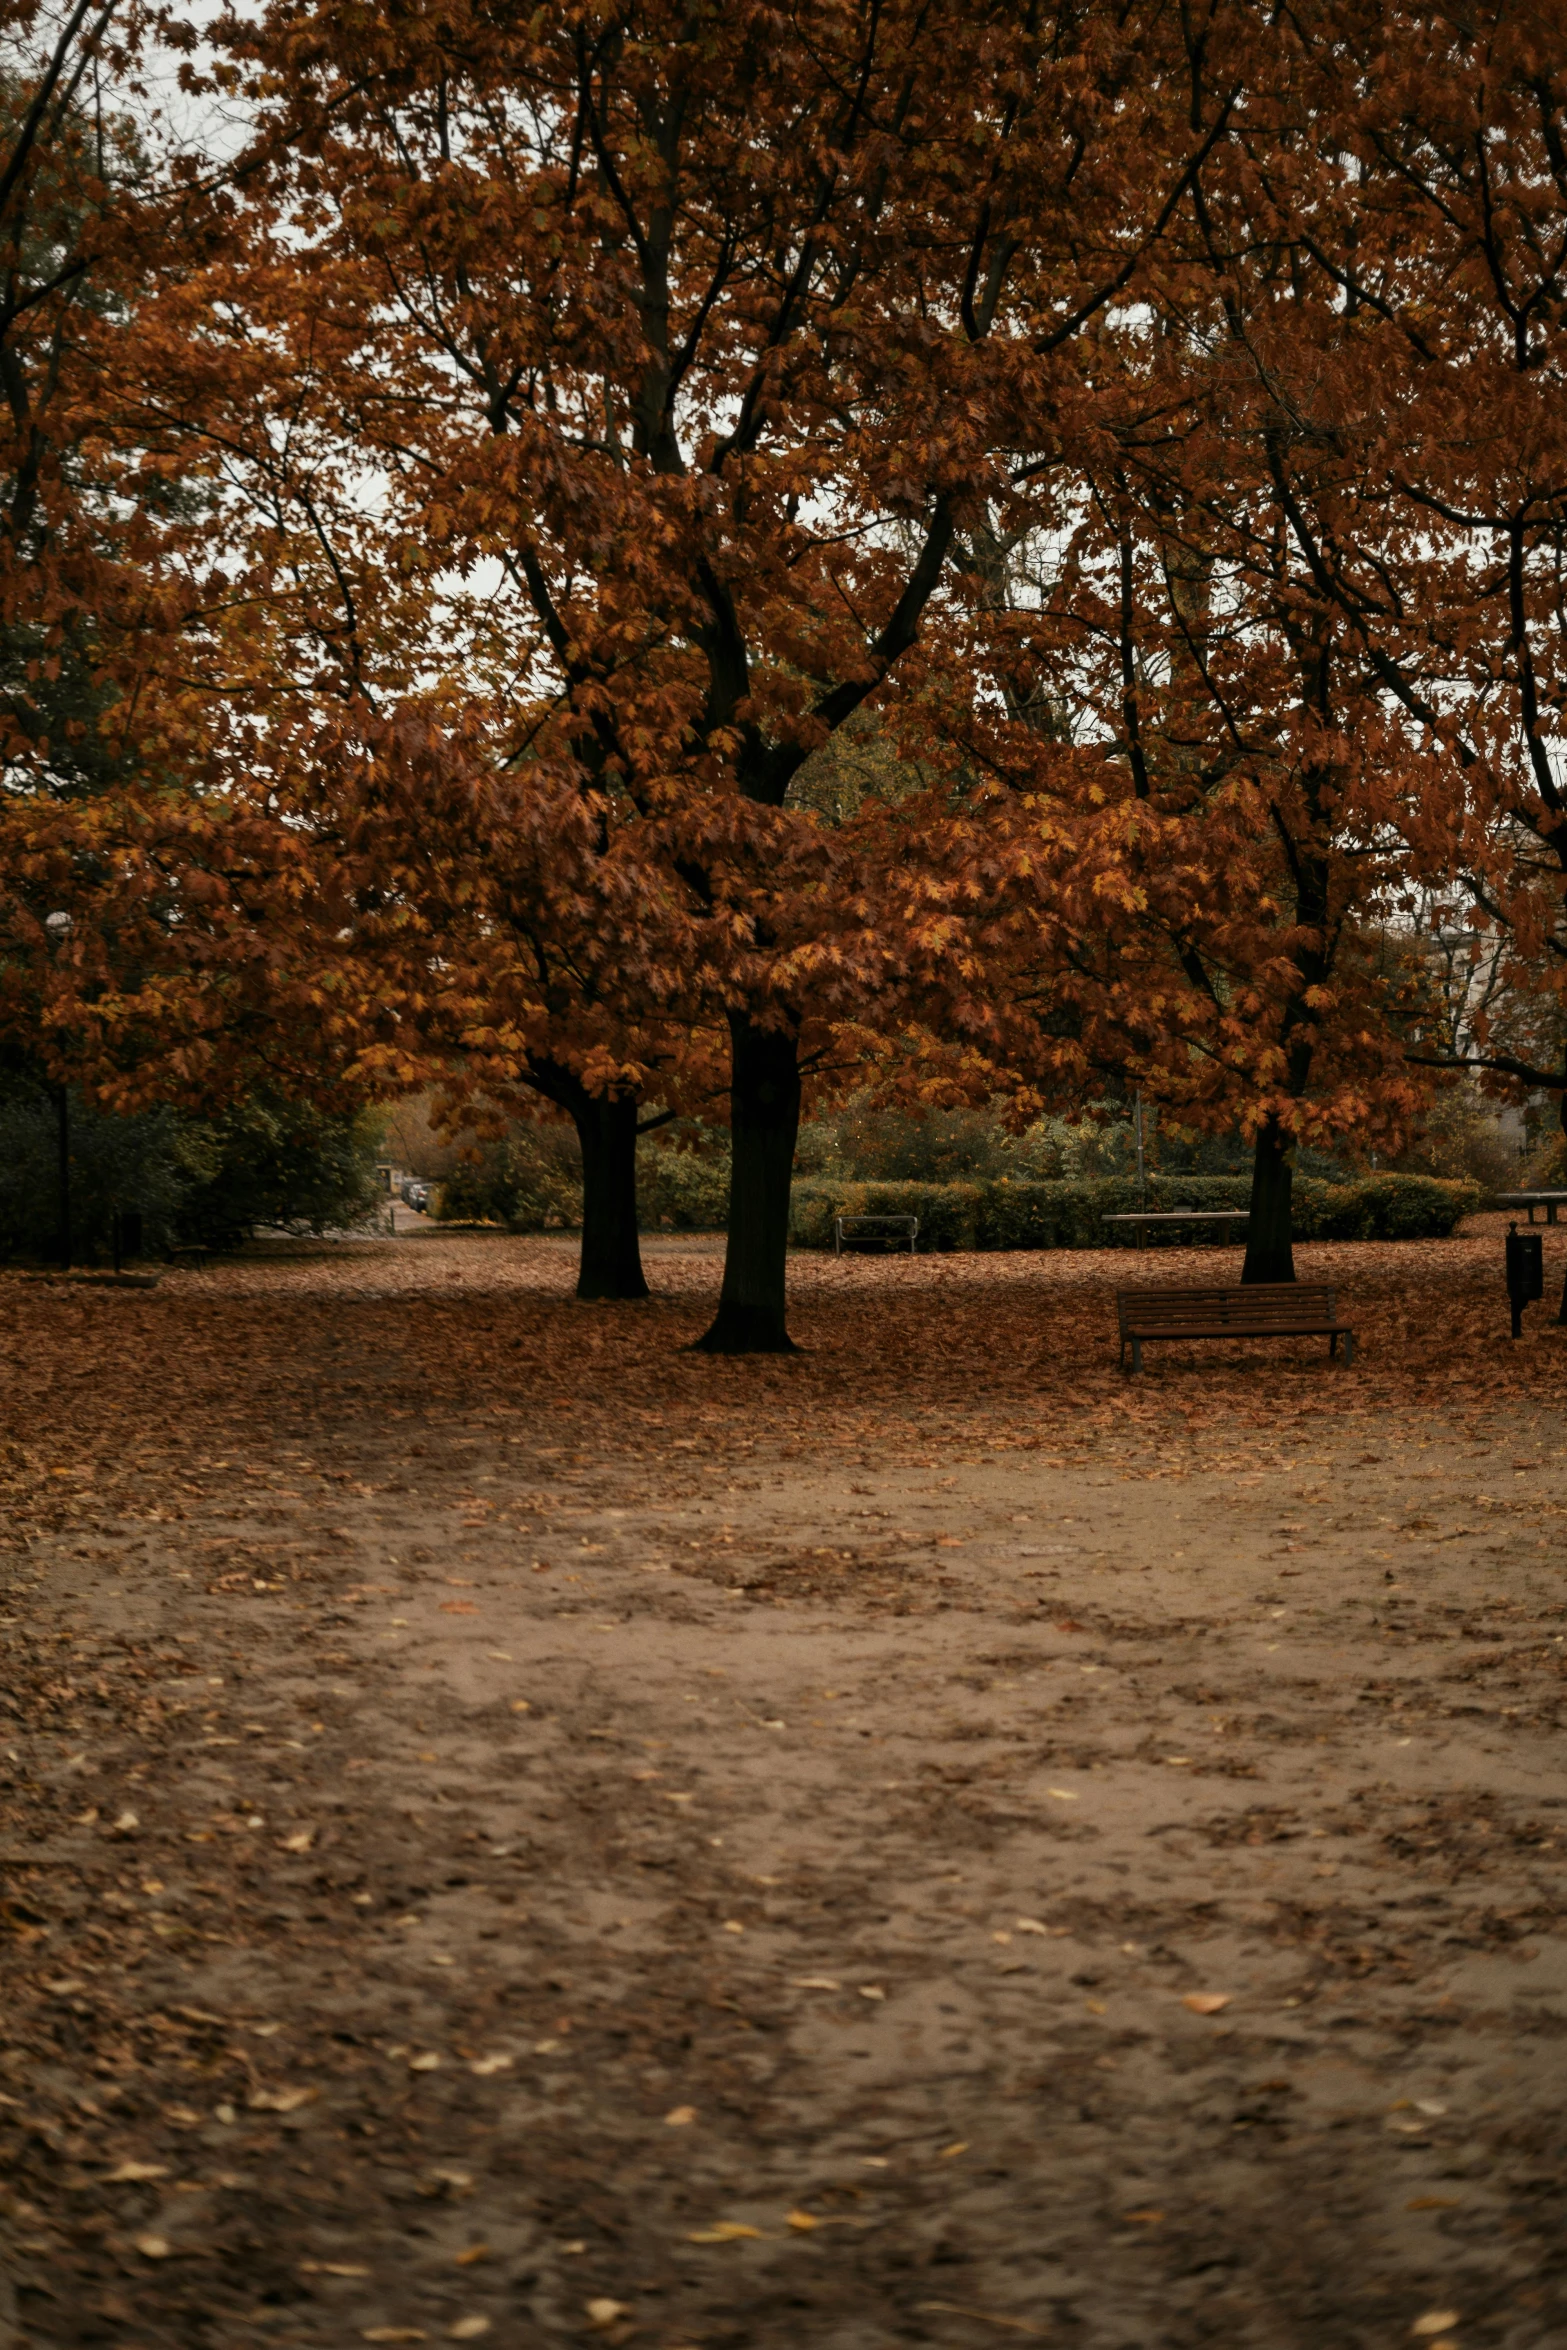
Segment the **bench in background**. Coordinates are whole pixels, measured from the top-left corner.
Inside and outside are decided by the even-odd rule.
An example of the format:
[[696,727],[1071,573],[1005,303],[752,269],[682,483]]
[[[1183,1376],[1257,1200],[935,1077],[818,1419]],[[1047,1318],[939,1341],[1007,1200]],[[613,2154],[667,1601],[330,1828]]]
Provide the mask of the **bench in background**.
[[1556,1225],[1558,1208],[1567,1208],[1567,1191],[1536,1190],[1497,1194],[1494,1205],[1503,1209],[1527,1209],[1529,1224],[1534,1225],[1536,1206],[1543,1208],[1547,1225]]
[[834,1253],[841,1256],[847,1248],[864,1248],[883,1252],[906,1247],[911,1255],[915,1254],[919,1224],[917,1216],[910,1214],[840,1214],[834,1220]]

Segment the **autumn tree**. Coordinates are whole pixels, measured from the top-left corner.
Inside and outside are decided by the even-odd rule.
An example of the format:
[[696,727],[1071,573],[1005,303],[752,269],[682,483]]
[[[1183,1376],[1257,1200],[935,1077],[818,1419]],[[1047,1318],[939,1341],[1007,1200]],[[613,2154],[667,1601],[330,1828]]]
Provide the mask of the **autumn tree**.
[[1400,823],[1413,908],[1423,899],[1446,921],[1455,888],[1467,902],[1478,986],[1458,1034],[1416,1030],[1412,1060],[1478,1072],[1499,1087],[1554,1093],[1567,1130],[1567,808],[1559,741],[1567,683],[1562,657],[1567,520],[1567,338],[1567,87],[1558,17],[1549,7],[1492,4],[1475,12],[1436,8],[1400,12],[1378,76],[1339,79],[1342,172],[1310,189],[1276,175],[1251,193],[1283,222],[1307,265],[1334,290],[1352,349],[1322,423],[1362,485],[1356,500],[1326,509],[1281,457],[1277,472],[1301,559],[1400,716],[1425,778]]
[[[1233,139],[1204,159],[1175,232],[1163,242],[1146,371],[1095,493],[1106,521],[1097,578],[1123,586],[1086,625],[1095,643],[1120,642],[1120,725],[1101,694],[1099,726],[1131,766],[1180,776],[1198,830],[1137,827],[1137,851],[1096,866],[1106,905],[1128,904],[1138,936],[1166,935],[1194,994],[1164,997],[1154,1057],[1211,1064],[1212,1107],[1230,1093],[1257,1142],[1247,1277],[1288,1271],[1288,1160],[1297,1136],[1395,1142],[1432,1071],[1466,1069],[1562,1095],[1565,811],[1550,728],[1564,685],[1558,674],[1562,490],[1556,307],[1566,227],[1562,95],[1542,17],[1525,8],[1470,16],[1369,4],[1296,11]],[[1455,888],[1468,896],[1478,984],[1445,1034],[1415,925],[1427,907],[1448,923]]]
[[[262,144],[290,117],[289,155],[251,175],[255,235],[302,288],[290,307],[400,535],[400,562],[439,573],[451,607],[498,655],[485,680],[504,764],[507,702],[550,705],[513,772],[521,785],[569,772],[589,830],[648,878],[642,917],[621,958],[625,1011],[701,1013],[728,1027],[733,1184],[723,1300],[705,1346],[783,1348],[787,1202],[803,1072],[833,1024],[877,996],[899,949],[872,929],[842,850],[790,793],[814,749],[941,646],[940,612],[959,528],[1027,411],[1039,431],[1077,391],[1076,341],[1129,287],[1204,155],[1224,134],[1235,92],[1198,74],[1171,12],[829,6],[796,23],[758,7],[463,6],[437,19],[397,7],[373,17],[281,0],[223,33],[262,120]],[[570,890],[555,882],[546,912],[557,931]]]
[[[1550,1057],[1518,1053],[1481,1007],[1463,1055],[1429,1050],[1420,955],[1407,933],[1419,893],[1462,871],[1481,914],[1533,952],[1536,989],[1560,906],[1547,877],[1559,832],[1530,625],[1549,623],[1556,484],[1540,467],[1556,423],[1546,351],[1502,315],[1516,285],[1522,318],[1554,314],[1542,274],[1499,252],[1508,237],[1556,265],[1552,92],[1522,17],[1489,34],[1417,11],[1373,6],[1300,10],[1236,67],[1248,91],[1232,137],[1208,150],[1144,277],[1145,312],[1084,342],[1085,367],[1104,387],[1083,443],[1016,451],[1007,493],[973,537],[975,666],[990,694],[954,698],[948,731],[964,766],[965,805],[904,811],[912,830],[946,825],[946,890],[910,876],[925,919],[934,1026],[957,1023],[1009,1083],[1118,1078],[1141,1084],[1200,1124],[1241,1124],[1256,1144],[1247,1279],[1288,1278],[1292,1157],[1299,1139],[1395,1142],[1422,1099],[1428,1063],[1462,1061],[1548,1082]],[[1460,465],[1499,484],[1489,503],[1453,488]],[[1473,182],[1466,212],[1442,175]],[[1490,385],[1512,367],[1511,405]],[[1486,519],[1503,541],[1481,560]]]
[[573,767],[552,776],[538,759],[509,765],[493,734],[452,722],[420,729],[405,717],[402,730],[389,723],[317,766],[317,789],[292,803],[318,845],[354,879],[341,936],[370,980],[369,1001],[399,1013],[395,1055],[367,1044],[366,1061],[400,1084],[417,1064],[435,1081],[445,1117],[474,1125],[545,1102],[572,1120],[581,1150],[583,1203],[577,1294],[582,1299],[637,1299],[648,1295],[640,1254],[636,1189],[637,1141],[723,1087],[716,1037],[701,1025],[702,994],[673,953],[662,968],[648,954],[650,938],[679,936],[679,923],[659,922],[656,899],[668,876],[636,858],[636,835],[596,824]]
[[[897,811],[923,849],[886,883],[902,895],[911,1009],[931,1043],[909,1072],[920,1083],[1002,1093],[1029,1110],[1138,1089],[1198,1130],[1246,1133],[1255,1161],[1245,1280],[1292,1279],[1290,1192],[1297,1144],[1397,1139],[1424,1089],[1405,1064],[1403,1015],[1415,978],[1387,925],[1401,870],[1383,819],[1403,748],[1331,608],[1315,598],[1258,481],[1203,476],[1194,391],[1146,387],[1158,444],[1179,406],[1182,510],[1175,520],[1166,465],[1128,429],[1102,475],[1054,537],[1059,563],[1043,601],[1002,608],[987,593],[976,630],[975,669],[998,680],[993,696],[953,709],[949,735],[964,787]],[[1069,724],[1031,724],[1043,675]]]
[[146,338],[148,311],[176,255],[184,265],[206,219],[209,190],[150,156],[123,103],[151,37],[146,10],[126,0],[49,12],[29,5],[9,11],[7,69],[0,81],[0,504],[0,1045],[11,1068],[51,1087],[63,1113],[71,1084],[119,1099],[158,1069],[182,1083],[181,1044],[211,1016],[196,1005],[208,982],[183,947],[194,938],[174,877],[198,834],[208,846],[228,814],[219,801],[199,817],[189,790],[194,744],[180,717],[179,655],[203,606],[187,555],[204,534],[206,504],[123,429],[125,356]]
[[[124,328],[135,301],[146,222],[143,160],[123,114],[101,104],[101,84],[125,73],[145,30],[138,7],[78,2],[57,17],[34,5],[9,10],[0,95],[0,819],[0,1059],[14,1081],[51,1092],[58,1116],[61,1203],[69,1191],[69,1081],[102,1073],[102,1057],[74,1017],[81,971],[103,945],[84,918],[81,884],[103,897],[101,800],[136,763],[118,712],[111,643],[143,598],[137,567],[146,524],[141,501],[121,495],[116,467],[97,443],[95,394],[104,349]],[[69,1256],[68,1223],[62,1206],[62,1250]]]

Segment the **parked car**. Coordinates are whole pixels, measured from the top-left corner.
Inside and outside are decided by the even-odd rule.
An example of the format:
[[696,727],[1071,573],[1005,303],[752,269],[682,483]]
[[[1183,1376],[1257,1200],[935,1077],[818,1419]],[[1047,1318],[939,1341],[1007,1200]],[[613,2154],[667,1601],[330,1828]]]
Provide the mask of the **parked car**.
[[429,1205],[430,1190],[428,1185],[417,1179],[408,1179],[401,1185],[401,1196],[405,1204],[417,1211],[423,1212]]

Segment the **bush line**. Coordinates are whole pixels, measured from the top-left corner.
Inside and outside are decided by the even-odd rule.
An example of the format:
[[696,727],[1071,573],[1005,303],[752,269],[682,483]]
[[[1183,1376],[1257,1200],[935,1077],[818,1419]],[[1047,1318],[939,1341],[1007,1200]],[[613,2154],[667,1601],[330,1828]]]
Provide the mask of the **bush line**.
[[[911,1214],[919,1218],[919,1247],[925,1251],[1136,1247],[1136,1227],[1103,1225],[1102,1218],[1139,1209],[1138,1186],[1133,1178],[946,1183],[797,1181],[792,1195],[791,1240],[798,1248],[831,1248],[836,1215]],[[1485,1193],[1473,1180],[1376,1173],[1345,1184],[1298,1177],[1294,1187],[1294,1237],[1307,1240],[1383,1240],[1449,1237],[1463,1218],[1482,1207]],[[1248,1207],[1250,1176],[1151,1176],[1146,1187],[1148,1209]],[[1148,1246],[1185,1246],[1223,1234],[1232,1246],[1239,1228],[1149,1227]]]

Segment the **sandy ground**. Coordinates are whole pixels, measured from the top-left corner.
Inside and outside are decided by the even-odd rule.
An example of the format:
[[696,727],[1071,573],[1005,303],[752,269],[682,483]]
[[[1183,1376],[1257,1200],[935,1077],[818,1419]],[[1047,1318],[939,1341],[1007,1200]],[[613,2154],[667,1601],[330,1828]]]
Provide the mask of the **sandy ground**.
[[[1567,2341],[1567,1962],[1561,1714],[1567,1662],[1567,1334],[1538,1307],[1510,1349],[1492,1229],[1448,1245],[1302,1250],[1301,1272],[1337,1276],[1363,1345],[1348,1374],[1308,1343],[1166,1352],[1136,1383],[1115,1372],[1113,1283],[1213,1275],[1220,1253],[794,1262],[799,1360],[726,1363],[684,1353],[717,1292],[711,1244],[653,1242],[648,1307],[577,1308],[560,1244],[437,1236],[277,1250],[133,1291],[0,1279],[7,1385],[3,2009],[4,2350],[486,2341],[497,2350],[597,2341],[655,2350],[962,2350],[1027,2339],[1091,2350],[1368,2350],[1419,2341],[1530,2350]],[[1567,1236],[1548,1235],[1547,1287],[1559,1291]]]

